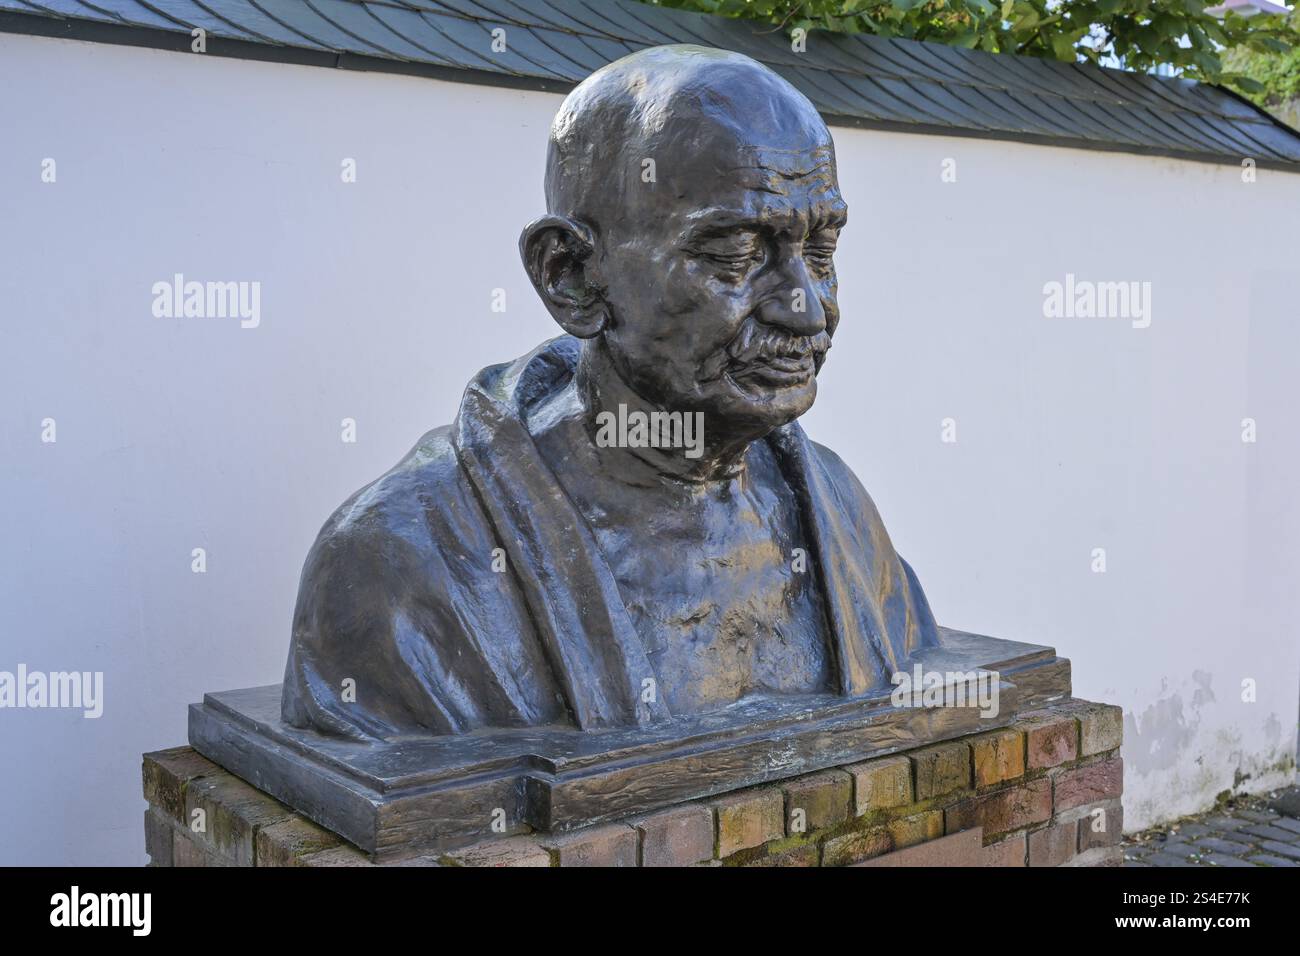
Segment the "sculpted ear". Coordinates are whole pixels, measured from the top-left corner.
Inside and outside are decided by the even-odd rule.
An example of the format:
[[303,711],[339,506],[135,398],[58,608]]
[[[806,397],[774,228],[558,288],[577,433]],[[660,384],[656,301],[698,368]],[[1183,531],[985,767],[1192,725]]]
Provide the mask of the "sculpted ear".
[[603,290],[596,281],[591,267],[594,239],[591,230],[582,222],[557,215],[547,215],[529,224],[520,236],[520,250],[524,266],[535,288],[555,320],[568,333],[579,338],[592,338],[606,326],[608,315]]

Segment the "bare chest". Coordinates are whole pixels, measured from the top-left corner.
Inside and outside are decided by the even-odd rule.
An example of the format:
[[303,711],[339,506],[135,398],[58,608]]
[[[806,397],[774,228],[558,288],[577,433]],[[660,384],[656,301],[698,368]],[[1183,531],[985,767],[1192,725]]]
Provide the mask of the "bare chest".
[[669,509],[640,515],[640,520],[608,520],[595,522],[596,537],[611,567],[624,602],[661,685],[657,687],[674,713],[701,713],[752,695],[821,692],[829,688],[830,670],[824,614],[815,577],[806,560],[798,560],[799,550],[807,551],[794,501],[766,500],[767,494],[750,494],[728,502],[707,502],[694,509]]

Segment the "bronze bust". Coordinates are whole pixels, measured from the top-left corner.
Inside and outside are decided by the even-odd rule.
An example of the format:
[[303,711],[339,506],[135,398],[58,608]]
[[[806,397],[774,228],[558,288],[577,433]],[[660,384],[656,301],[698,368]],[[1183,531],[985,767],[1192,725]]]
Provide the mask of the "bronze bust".
[[829,131],[809,100],[765,66],[737,54],[688,45],[646,49],[600,69],[568,95],[551,130],[545,182],[547,214],[526,227],[519,242],[525,269],[564,334],[514,362],[483,369],[468,386],[454,423],[429,432],[395,468],[348,500],[325,525],[303,568],[282,700],[284,722],[359,741],[528,727],[610,728],[654,725],[684,715],[708,715],[758,698],[878,695],[913,654],[939,643],[939,631],[914,573],[896,553],[869,496],[837,455],[809,440],[795,420],[814,403],[819,373],[839,320],[833,252],[846,216]]

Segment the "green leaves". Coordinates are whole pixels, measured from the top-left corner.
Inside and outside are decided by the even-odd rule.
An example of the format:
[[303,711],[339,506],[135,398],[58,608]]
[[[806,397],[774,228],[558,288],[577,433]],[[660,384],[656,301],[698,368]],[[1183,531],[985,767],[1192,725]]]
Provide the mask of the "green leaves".
[[1271,36],[1260,36],[1258,37],[1252,37],[1248,42],[1249,47],[1257,52],[1287,53],[1291,47],[1286,43]]
[[1012,13],[1011,32],[1016,33],[1027,33],[1036,29],[1040,19],[1040,11],[1028,0],[1015,0],[1012,6]]
[[1220,75],[1224,81],[1238,87],[1243,91],[1248,93],[1257,94],[1265,92],[1266,88],[1264,84],[1243,73],[1224,73]]
[[[799,26],[843,33],[863,32],[932,41],[995,52],[1014,53],[1069,62],[1079,59],[1111,65],[1118,61],[1134,70],[1170,64],[1188,78],[1231,85],[1251,95],[1259,85],[1268,86],[1266,61],[1270,58],[1292,63],[1292,67],[1272,71],[1283,78],[1273,85],[1300,82],[1300,19],[1262,14],[1247,18],[1229,10],[1222,22],[1205,12],[1208,0],[641,0],[651,4],[762,21],[787,32]],[[1224,68],[1223,56],[1232,61],[1254,56],[1249,69]]]
[[[1259,105],[1266,108],[1276,108],[1289,123],[1296,123],[1296,103],[1300,103],[1300,47],[1295,38],[1277,29],[1248,37],[1246,42],[1232,47],[1223,54],[1224,68],[1223,81],[1238,88]],[[1293,14],[1289,21],[1293,27],[1300,19],[1300,14]],[[1277,44],[1288,45],[1285,51],[1278,50]],[[1293,104],[1289,114],[1287,104]]]
[[1077,58],[1075,50],[1075,40],[1069,34],[1053,34],[1048,37],[1057,59],[1066,62],[1074,62]]

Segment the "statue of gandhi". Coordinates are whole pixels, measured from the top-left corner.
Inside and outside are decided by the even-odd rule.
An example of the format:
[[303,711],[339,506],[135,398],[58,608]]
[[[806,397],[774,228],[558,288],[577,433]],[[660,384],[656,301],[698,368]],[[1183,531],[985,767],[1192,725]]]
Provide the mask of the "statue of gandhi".
[[848,208],[839,193],[832,138],[812,103],[774,72],[746,56],[681,44],[642,50],[596,72],[567,96],[551,129],[545,181],[547,214],[526,227],[519,242],[524,265],[542,301],[564,332],[516,361],[482,370],[467,387],[455,423],[430,431],[395,468],[348,500],[324,526],[303,570],[284,689],[283,716],[289,724],[362,740],[526,727],[598,729],[644,725],[718,712],[759,697],[863,696],[881,691],[916,652],[938,641],[935,621],[912,569],[896,554],[870,498],[837,455],[809,441],[795,420],[810,407],[839,316],[833,255]]

